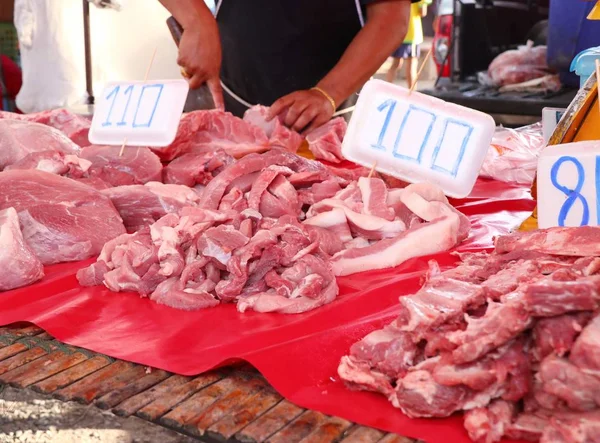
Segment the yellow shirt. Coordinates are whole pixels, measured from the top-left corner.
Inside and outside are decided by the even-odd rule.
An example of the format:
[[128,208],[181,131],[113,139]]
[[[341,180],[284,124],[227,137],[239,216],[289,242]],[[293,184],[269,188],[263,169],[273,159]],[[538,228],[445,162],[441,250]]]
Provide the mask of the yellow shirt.
[[421,7],[431,4],[431,0],[421,0],[420,2],[411,4],[411,12],[410,16],[408,30],[404,42],[406,44],[413,44],[417,45],[423,43],[423,34],[421,16]]

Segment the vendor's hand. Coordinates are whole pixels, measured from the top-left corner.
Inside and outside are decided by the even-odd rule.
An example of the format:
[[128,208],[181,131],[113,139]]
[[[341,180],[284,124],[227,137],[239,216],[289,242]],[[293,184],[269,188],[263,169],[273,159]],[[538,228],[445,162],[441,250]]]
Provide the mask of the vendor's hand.
[[212,94],[215,105],[217,109],[224,109],[223,93],[220,82],[221,54],[221,49],[219,33],[215,22],[213,28],[212,24],[202,27],[186,29],[182,36],[179,46],[179,54],[177,62],[182,68],[182,73],[188,80],[191,89],[196,89],[206,83]]
[[330,101],[323,94],[316,90],[303,90],[294,92],[283,97],[274,102],[269,111],[268,122],[288,109],[282,123],[298,132],[302,132],[305,134],[321,126],[330,120],[335,112]]

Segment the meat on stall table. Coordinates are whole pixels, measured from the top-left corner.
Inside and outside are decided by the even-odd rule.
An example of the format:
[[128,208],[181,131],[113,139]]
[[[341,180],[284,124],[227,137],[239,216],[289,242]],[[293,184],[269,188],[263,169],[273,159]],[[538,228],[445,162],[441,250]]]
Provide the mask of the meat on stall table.
[[[351,347],[349,355],[342,358],[337,372],[350,388],[374,391],[387,396],[391,403],[411,417],[446,417],[458,411],[466,411],[464,425],[475,442],[494,443],[505,437],[550,443],[596,442],[600,435],[600,283],[598,250],[592,246],[600,233],[600,227],[576,228],[556,228],[530,233],[517,233],[500,237],[492,254],[464,254],[462,263],[456,268],[442,273],[433,261],[426,283],[418,293],[400,298],[402,309],[400,316],[388,326],[373,332]],[[501,285],[485,285],[502,272]]]

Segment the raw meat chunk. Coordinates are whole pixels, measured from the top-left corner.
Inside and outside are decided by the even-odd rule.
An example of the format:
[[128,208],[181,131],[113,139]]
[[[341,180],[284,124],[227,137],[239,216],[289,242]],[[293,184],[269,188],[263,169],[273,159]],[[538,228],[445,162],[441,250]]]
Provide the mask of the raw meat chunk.
[[594,374],[600,378],[600,314],[595,316],[589,324],[584,329],[575,342],[569,358],[571,362],[576,365],[585,372]]
[[553,353],[561,357],[571,350],[576,339],[590,319],[592,315],[588,312],[578,313],[542,319],[538,321],[533,330],[533,337],[535,345],[532,352],[537,361],[542,361],[544,358]]
[[343,117],[338,117],[331,120],[327,123],[309,133],[306,138],[310,150],[316,158],[328,161],[334,163],[339,163],[344,160],[341,150],[342,142],[347,128],[347,124]]
[[283,116],[279,116],[270,121],[265,120],[267,119],[269,108],[264,106],[257,105],[247,110],[244,115],[243,120],[262,129],[269,139],[269,145],[273,147],[278,147],[292,152],[296,152],[300,146],[303,139],[301,135],[294,131],[286,127],[283,123]]
[[162,165],[158,157],[146,147],[125,147],[122,156],[118,156],[122,147],[116,146],[107,146],[91,145],[82,150],[80,156],[92,163],[88,172],[89,177],[94,178],[98,178],[113,186],[143,184],[153,181],[162,181]]
[[90,162],[75,155],[66,155],[58,151],[42,151],[29,154],[22,159],[5,168],[5,170],[13,170],[36,169],[58,175],[62,175],[71,178],[81,178],[85,176],[91,164]]
[[172,213],[177,213],[184,207],[197,205],[200,197],[196,191],[183,185],[164,184],[156,182],[150,182],[145,185],[135,185],[121,186],[106,189],[101,193],[110,199],[123,220],[128,232],[134,232],[153,223],[167,214]]
[[227,166],[234,162],[233,158],[220,149],[216,151],[208,153],[193,153],[185,154],[169,163],[163,170],[163,177],[164,183],[184,185],[191,187],[198,185],[206,185]]
[[498,238],[495,244],[496,251],[500,254],[512,252],[516,250],[525,250],[557,255],[582,257],[591,256],[600,256],[600,227],[584,226],[575,228],[553,228],[543,229],[527,232],[518,232]]
[[0,291],[5,291],[20,287],[29,285],[41,279],[44,275],[43,268],[41,263],[34,253],[24,241],[19,224],[18,214],[14,208],[10,207],[0,211],[0,267],[2,271],[0,274]]
[[15,170],[0,172],[0,209],[12,207],[18,212],[24,239],[44,265],[62,262],[83,260],[98,254],[107,241],[125,232],[122,220],[109,199],[90,187],[70,179],[36,170]]
[[0,118],[21,120],[43,124],[55,128],[64,134],[80,147],[84,147],[90,144],[88,137],[91,122],[88,118],[72,113],[65,109],[56,109],[30,114],[19,114],[0,111]]
[[269,140],[263,130],[240,119],[229,113],[216,110],[205,111],[201,110],[186,114],[182,117],[176,137],[172,144],[165,148],[155,149],[154,151],[163,161],[169,161],[185,153],[199,153],[212,152],[220,148],[231,156],[238,158],[250,153],[263,152],[269,149]]
[[0,170],[21,160],[29,154],[34,152],[47,151],[56,151],[65,154],[79,154],[80,148],[58,130],[41,124],[17,120],[0,119]]

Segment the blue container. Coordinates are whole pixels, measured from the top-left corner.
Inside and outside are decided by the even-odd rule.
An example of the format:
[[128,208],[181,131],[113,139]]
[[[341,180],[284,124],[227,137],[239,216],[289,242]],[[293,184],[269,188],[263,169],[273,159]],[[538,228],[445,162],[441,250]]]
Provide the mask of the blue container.
[[570,72],[571,63],[577,54],[588,48],[600,46],[600,21],[586,20],[595,3],[581,0],[550,0],[550,6],[548,32],[548,50],[547,57],[548,65],[559,72],[563,84],[578,88],[579,82],[578,76]]
[[596,60],[600,60],[600,47],[590,48],[581,52],[574,58],[570,68],[570,70],[580,77],[580,88],[583,87],[591,75],[595,73],[595,64]]

